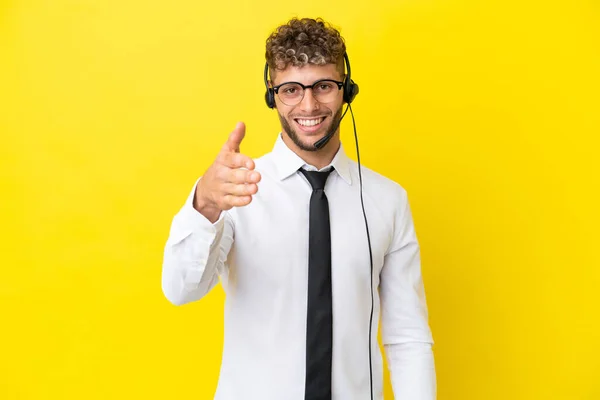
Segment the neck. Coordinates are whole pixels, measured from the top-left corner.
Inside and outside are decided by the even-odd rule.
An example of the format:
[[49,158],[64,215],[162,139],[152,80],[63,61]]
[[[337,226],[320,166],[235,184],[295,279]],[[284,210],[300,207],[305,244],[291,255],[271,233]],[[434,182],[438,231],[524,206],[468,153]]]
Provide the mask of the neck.
[[319,169],[320,169],[330,164],[338,151],[340,147],[339,132],[337,132],[324,147],[315,151],[307,151],[300,148],[284,133],[282,136],[284,143],[305,162]]

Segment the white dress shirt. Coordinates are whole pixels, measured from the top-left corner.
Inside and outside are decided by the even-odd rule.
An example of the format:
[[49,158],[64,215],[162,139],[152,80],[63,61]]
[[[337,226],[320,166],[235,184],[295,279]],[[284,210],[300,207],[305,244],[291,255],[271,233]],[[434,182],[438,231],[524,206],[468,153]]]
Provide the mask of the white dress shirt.
[[[226,296],[224,346],[215,400],[304,400],[308,253],[309,206],[312,188],[298,168],[314,169],[287,147],[279,134],[272,151],[255,160],[256,169],[262,176],[258,191],[249,205],[222,212],[218,220],[213,224],[193,208],[195,185],[182,208],[174,217],[164,253],[162,289],[167,299],[174,304],[179,305],[199,300],[221,281]],[[399,184],[362,166],[363,194],[373,255],[374,314],[371,339],[374,399],[383,399],[383,362],[377,339],[378,322],[381,317],[381,334],[390,371],[395,400],[432,400],[436,398],[436,380],[430,328],[420,263],[420,252],[406,191]],[[336,169],[329,176],[325,188],[330,210],[332,250],[333,334],[332,386],[333,400],[370,400],[369,355],[369,324],[371,303],[369,250],[360,198],[358,165],[345,154],[342,146],[330,164]]]

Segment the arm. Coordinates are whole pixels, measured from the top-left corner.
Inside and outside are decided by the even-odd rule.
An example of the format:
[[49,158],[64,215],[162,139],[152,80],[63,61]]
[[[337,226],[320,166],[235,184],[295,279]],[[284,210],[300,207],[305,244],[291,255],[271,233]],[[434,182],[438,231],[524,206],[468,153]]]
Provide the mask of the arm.
[[428,322],[428,312],[421,272],[420,248],[417,240],[410,208],[406,193],[403,189],[398,212],[394,220],[394,236],[390,249],[386,255],[380,278],[381,313],[382,337],[388,363],[394,395],[397,400],[436,400],[436,379],[432,347],[433,343],[432,335]]
[[240,153],[240,144],[245,136],[245,124],[238,123],[214,161],[197,182],[183,207],[175,216],[172,222],[170,234],[165,247],[162,274],[162,289],[164,294],[173,304],[180,305],[198,300],[208,293],[217,283],[220,275],[227,271],[226,261],[233,242],[234,224],[227,210],[249,204],[258,189],[257,185],[261,178],[260,172],[254,171],[255,163],[251,158]]
[[162,290],[166,298],[175,305],[181,305],[201,299],[218,283],[219,277],[226,269],[226,259],[233,242],[233,221],[227,212],[222,211],[217,220],[213,223],[195,209],[193,204],[197,183],[181,209],[173,219],[168,239],[165,245],[162,272]]
[[405,343],[388,344],[384,346],[387,361],[390,371],[390,375],[395,399],[400,400],[435,400],[437,393],[437,385],[434,358],[432,348],[430,343],[411,342]]

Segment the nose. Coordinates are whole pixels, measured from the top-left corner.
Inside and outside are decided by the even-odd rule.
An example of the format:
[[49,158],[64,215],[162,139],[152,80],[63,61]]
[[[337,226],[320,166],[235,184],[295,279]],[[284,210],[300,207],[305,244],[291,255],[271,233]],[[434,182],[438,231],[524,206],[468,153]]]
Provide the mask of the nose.
[[300,109],[303,111],[311,111],[315,110],[319,108],[319,104],[318,102],[313,95],[312,88],[306,88],[305,91],[303,98],[299,105]]

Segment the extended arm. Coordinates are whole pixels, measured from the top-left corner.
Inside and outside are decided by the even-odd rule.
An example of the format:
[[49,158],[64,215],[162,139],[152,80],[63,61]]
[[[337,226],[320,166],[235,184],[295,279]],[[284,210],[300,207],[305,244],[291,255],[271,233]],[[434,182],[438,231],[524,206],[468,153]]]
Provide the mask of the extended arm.
[[223,211],[215,222],[211,222],[194,208],[193,201],[196,188],[195,186],[183,206],[173,219],[168,240],[165,246],[162,273],[162,289],[165,296],[170,302],[176,305],[180,305],[201,299],[218,283],[219,277],[226,269],[226,259],[233,241],[233,223],[228,213]]

